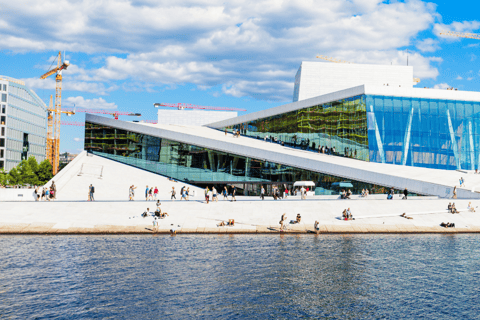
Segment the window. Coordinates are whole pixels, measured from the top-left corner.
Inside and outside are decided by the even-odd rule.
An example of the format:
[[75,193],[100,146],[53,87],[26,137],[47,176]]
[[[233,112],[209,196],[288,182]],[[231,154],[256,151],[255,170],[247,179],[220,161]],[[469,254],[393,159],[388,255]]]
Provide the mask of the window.
[[2,105],[1,107],[1,111],[4,115],[6,112],[6,105]]
[[1,101],[2,102],[7,102],[7,94],[3,94],[2,92]]
[[0,140],[0,147],[5,147],[5,140],[6,139],[2,138]]
[[3,91],[7,91],[7,85],[5,84],[3,84]]
[[2,127],[1,130],[1,136],[5,136],[5,127]]
[[0,158],[4,158],[4,149],[0,149]]

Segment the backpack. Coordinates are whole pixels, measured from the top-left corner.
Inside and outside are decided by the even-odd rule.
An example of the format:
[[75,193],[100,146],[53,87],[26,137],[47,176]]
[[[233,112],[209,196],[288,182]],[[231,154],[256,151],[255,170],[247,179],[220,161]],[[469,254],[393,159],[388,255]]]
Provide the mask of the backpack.
[[95,189],[92,185],[91,192],[92,193],[96,192],[95,191]]

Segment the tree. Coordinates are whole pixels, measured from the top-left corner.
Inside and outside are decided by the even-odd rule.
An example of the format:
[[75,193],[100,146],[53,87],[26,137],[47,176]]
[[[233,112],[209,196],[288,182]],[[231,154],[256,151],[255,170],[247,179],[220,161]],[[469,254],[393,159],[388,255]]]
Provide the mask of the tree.
[[6,186],[5,185],[7,184],[8,174],[2,167],[0,170],[0,185]]
[[38,176],[39,166],[37,161],[35,157],[34,156],[30,156],[27,161],[34,173]]
[[15,167],[11,169],[7,177],[8,181],[9,184],[13,185],[20,184],[22,183],[20,177],[20,175],[16,167]]
[[[18,182],[18,184],[22,184],[37,185],[39,181],[37,176],[32,168],[30,164],[33,161],[29,161],[30,159],[28,160],[22,160],[18,166],[17,165],[20,176],[20,182]],[[33,157],[33,160],[36,165],[36,161]]]
[[38,167],[38,172],[37,174],[39,182],[42,185],[46,183],[53,177],[52,170],[52,166],[50,162],[46,159],[42,161]]

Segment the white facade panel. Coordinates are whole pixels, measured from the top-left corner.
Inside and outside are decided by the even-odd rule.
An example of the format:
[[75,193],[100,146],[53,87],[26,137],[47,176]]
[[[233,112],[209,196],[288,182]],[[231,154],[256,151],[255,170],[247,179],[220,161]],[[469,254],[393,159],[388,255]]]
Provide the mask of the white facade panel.
[[[8,171],[20,163],[22,157],[27,158],[33,155],[39,163],[46,158],[46,146],[47,108],[44,102],[33,91],[26,87],[22,81],[7,77],[0,76],[0,139],[4,139],[0,143],[1,155],[4,157],[0,159],[0,168],[2,167]],[[1,147],[2,143],[5,147]]]
[[214,111],[192,110],[172,110],[158,109],[158,124],[182,125],[197,126],[202,126],[213,122],[222,121],[228,119],[237,117],[237,112],[227,111]]
[[402,88],[413,88],[413,66],[383,65],[354,64],[323,62],[303,61],[297,74],[295,81],[294,101],[298,101],[307,99],[333,92],[361,85],[376,86],[380,87],[384,86]]

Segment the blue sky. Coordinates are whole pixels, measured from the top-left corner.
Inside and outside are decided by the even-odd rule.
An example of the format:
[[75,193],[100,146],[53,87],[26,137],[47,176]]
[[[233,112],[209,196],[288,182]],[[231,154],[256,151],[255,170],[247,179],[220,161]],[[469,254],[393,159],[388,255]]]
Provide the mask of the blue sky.
[[[291,102],[294,76],[302,60],[315,60],[315,55],[325,55],[357,63],[388,64],[405,64],[408,49],[409,64],[414,66],[414,75],[422,79],[419,87],[454,88],[479,92],[480,63],[479,40],[439,36],[439,31],[480,32],[479,3],[472,1],[395,1],[353,0],[291,1],[252,0],[233,1],[195,0],[160,1],[156,0],[124,1],[87,0],[83,1],[36,1],[32,0],[14,1],[0,0],[0,74],[24,80],[48,104],[49,96],[54,93],[54,77],[40,81],[39,76],[46,72],[59,50],[65,51],[72,66],[63,74],[63,107],[73,106],[143,113],[142,119],[156,119],[155,102],[183,103],[242,108],[252,112]],[[83,127],[62,126],[62,151],[76,152],[83,148]],[[84,114],[78,114],[63,120],[84,122]]]

